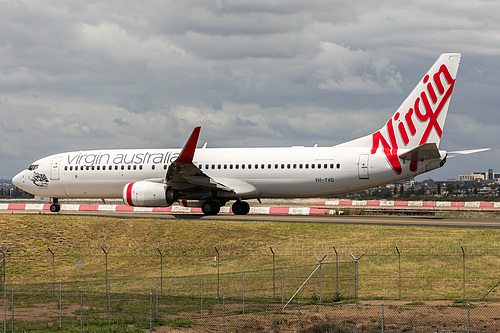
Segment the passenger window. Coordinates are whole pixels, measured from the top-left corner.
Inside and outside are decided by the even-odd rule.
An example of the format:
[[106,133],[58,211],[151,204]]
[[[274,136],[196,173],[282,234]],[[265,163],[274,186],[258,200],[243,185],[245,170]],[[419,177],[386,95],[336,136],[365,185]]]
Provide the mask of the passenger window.
[[258,169],[259,168],[258,164],[255,164],[255,169]]
[[241,168],[242,166],[242,169],[245,169],[245,164],[242,164]]
[[65,165],[64,170],[67,171],[68,169],[67,165],[66,167]]
[[121,165],[121,170],[124,170],[125,168],[125,166],[123,165]]
[[285,165],[283,164],[281,164],[281,169],[284,169],[285,167]]
[[94,172],[95,168],[93,165],[91,168]]
[[224,164],[224,167],[222,168],[227,169],[227,164]]
[[311,168],[314,169],[315,168],[315,164],[311,164]]
[[218,169],[221,169],[221,164],[218,164]]
[[235,167],[237,169],[239,169],[239,164],[236,164]]
[[230,169],[233,169],[233,165],[231,163],[229,166]]
[[279,165],[277,164],[275,164],[275,169],[278,169],[279,167]]
[[271,164],[268,164],[268,169],[271,169]]
[[212,164],[212,169],[215,169],[215,164]]
[[118,165],[115,165],[115,170],[118,170]]
[[167,165],[165,164],[163,168],[164,168],[165,171],[167,169]]
[[71,165],[69,169],[70,169],[71,172],[73,169],[73,167]]
[[155,170],[155,165],[152,165],[152,170]]
[[205,169],[209,169],[209,165],[207,163],[205,166]]
[[248,169],[251,169],[252,167],[250,163],[248,166]]
[[325,163],[323,167],[326,169],[328,168],[328,165],[326,164]]
[[137,165],[134,165],[133,168],[133,170],[137,170]]
[[287,169],[290,169],[291,167],[291,165],[289,164],[287,164]]
[[296,169],[297,168],[297,164],[293,164],[293,168]]
[[302,169],[303,168],[303,164],[299,164],[299,169]]
[[340,164],[337,164],[337,169],[341,168],[340,167]]
[[142,170],[143,168],[143,166],[141,164],[139,167],[139,170]]
[[305,168],[308,169],[309,168],[309,164],[305,164]]
[[321,164],[318,164],[318,169],[321,169]]
[[261,169],[264,169],[265,167],[265,165],[263,164],[261,164]]
[[334,164],[330,164],[330,168],[333,169],[334,168]]
[[97,170],[100,170],[100,166],[97,166]]

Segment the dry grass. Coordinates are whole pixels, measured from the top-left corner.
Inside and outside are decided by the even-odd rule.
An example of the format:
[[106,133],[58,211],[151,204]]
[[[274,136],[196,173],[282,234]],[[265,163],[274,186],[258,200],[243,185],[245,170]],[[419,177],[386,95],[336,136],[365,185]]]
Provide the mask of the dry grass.
[[[339,254],[339,260],[351,260],[349,253],[358,256],[365,253],[359,264],[359,295],[363,298],[398,298],[398,258],[395,246],[402,252],[402,296],[408,298],[462,298],[463,265],[461,247],[466,248],[466,297],[480,297],[496,284],[500,271],[500,230],[489,229],[340,225],[257,222],[228,222],[197,220],[181,220],[127,219],[57,215],[0,214],[0,245],[7,254],[7,282],[16,284],[52,281],[52,257],[47,248],[56,253],[56,280],[71,281],[102,279],[105,271],[105,257],[101,247],[108,251],[109,276],[119,285],[122,278],[135,277],[138,289],[146,278],[153,279],[160,274],[160,257],[157,248],[163,253],[163,277],[193,275],[195,281],[200,274],[207,275],[217,273],[214,265],[215,245],[221,253],[220,273],[272,269],[271,245],[276,254],[276,267],[316,264],[315,254],[320,258],[326,254],[326,260],[335,260],[334,245]],[[83,260],[83,267],[75,267],[75,260]],[[325,270],[325,279],[331,279],[332,271]],[[303,274],[311,271],[308,267]]]

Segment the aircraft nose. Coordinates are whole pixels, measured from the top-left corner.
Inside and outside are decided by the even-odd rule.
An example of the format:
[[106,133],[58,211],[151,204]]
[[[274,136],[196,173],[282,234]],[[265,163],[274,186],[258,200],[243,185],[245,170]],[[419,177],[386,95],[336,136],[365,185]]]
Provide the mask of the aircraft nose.
[[12,182],[15,186],[22,189],[24,186],[25,182],[27,178],[26,178],[24,170],[13,177]]

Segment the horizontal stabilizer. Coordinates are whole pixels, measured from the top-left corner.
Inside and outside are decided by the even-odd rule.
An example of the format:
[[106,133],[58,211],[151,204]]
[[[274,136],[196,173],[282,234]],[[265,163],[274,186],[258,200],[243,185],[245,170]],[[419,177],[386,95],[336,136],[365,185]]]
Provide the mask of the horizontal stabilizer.
[[409,161],[420,161],[433,159],[437,159],[441,158],[439,150],[437,147],[436,143],[425,143],[399,156],[402,160]]
[[455,157],[461,155],[465,155],[482,152],[487,151],[492,149],[490,148],[483,148],[479,149],[475,149],[458,151],[448,152],[448,157]]

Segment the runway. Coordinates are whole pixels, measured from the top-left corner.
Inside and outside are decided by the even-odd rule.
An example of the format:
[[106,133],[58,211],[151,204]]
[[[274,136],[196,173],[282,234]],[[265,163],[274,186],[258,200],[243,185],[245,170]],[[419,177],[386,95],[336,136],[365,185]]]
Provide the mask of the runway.
[[[241,216],[225,213],[214,216],[206,216],[196,213],[176,213],[154,212],[107,212],[103,211],[93,212],[88,212],[62,211],[57,215],[68,216],[96,216],[127,219],[163,219],[163,220],[176,219],[222,221],[245,222],[253,222],[257,221],[266,222],[301,223],[336,224],[357,224],[376,225],[399,226],[420,226],[437,227],[470,228],[483,228],[496,229],[500,228],[500,218],[478,217],[446,217],[424,216],[381,216],[359,215],[350,216],[340,215],[309,215],[305,216],[297,215],[264,215],[254,214]],[[11,211],[9,213],[26,214],[29,212]],[[43,212],[41,214],[51,215],[53,213]],[[33,213],[40,214],[40,212],[34,212]],[[6,214],[10,211],[4,211]]]

